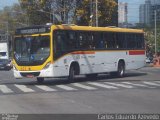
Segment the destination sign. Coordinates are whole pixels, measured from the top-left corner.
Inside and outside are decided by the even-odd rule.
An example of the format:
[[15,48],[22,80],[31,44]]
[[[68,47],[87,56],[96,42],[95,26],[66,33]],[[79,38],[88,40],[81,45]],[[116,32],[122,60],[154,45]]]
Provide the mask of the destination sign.
[[33,28],[29,27],[31,28],[21,28],[16,30],[16,34],[35,34],[46,33],[50,32],[50,27],[31,27]]

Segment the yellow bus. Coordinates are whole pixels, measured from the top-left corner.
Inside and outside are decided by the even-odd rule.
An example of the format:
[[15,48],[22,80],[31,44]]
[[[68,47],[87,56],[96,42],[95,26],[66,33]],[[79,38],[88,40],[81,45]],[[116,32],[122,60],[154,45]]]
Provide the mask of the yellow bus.
[[126,70],[142,68],[145,64],[145,53],[144,38],[144,34],[143,30],[131,29],[111,27],[93,27],[87,26],[65,25],[51,25],[49,26],[36,26],[21,28],[16,30],[15,34],[13,50],[14,51],[13,60],[13,70],[15,78],[21,78],[25,77],[27,78],[31,78],[35,77],[39,83],[43,83],[44,78],[57,77],[68,77],[72,81],[74,80],[76,75],[85,75],[88,77],[95,77],[101,73],[109,73],[123,77]]

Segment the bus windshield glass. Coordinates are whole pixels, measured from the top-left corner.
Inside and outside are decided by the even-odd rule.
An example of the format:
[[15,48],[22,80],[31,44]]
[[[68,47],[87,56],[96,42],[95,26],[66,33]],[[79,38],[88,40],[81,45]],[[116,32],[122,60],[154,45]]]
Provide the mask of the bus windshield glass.
[[14,47],[14,57],[18,64],[21,65],[40,65],[49,57],[50,51],[50,37],[48,36],[28,36],[24,37],[25,36],[21,37],[17,37],[15,38]]

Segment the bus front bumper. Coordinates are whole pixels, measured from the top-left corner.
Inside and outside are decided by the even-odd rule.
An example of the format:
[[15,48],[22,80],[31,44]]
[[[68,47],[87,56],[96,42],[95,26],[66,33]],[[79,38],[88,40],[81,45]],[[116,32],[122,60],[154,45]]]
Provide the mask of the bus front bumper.
[[41,77],[47,77],[45,78],[49,77],[47,78],[52,77],[54,77],[53,67],[52,64],[49,68],[38,71],[19,71],[15,69],[13,69],[14,77],[18,79],[24,78],[28,78]]

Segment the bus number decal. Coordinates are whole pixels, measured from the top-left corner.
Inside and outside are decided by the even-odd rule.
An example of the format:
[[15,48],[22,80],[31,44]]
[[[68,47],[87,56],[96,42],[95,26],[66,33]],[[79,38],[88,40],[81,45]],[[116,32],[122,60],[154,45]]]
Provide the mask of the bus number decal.
[[77,55],[73,55],[73,59],[75,60],[79,60],[80,59],[80,55],[79,54]]
[[28,69],[25,67],[21,67],[21,71],[26,71]]

